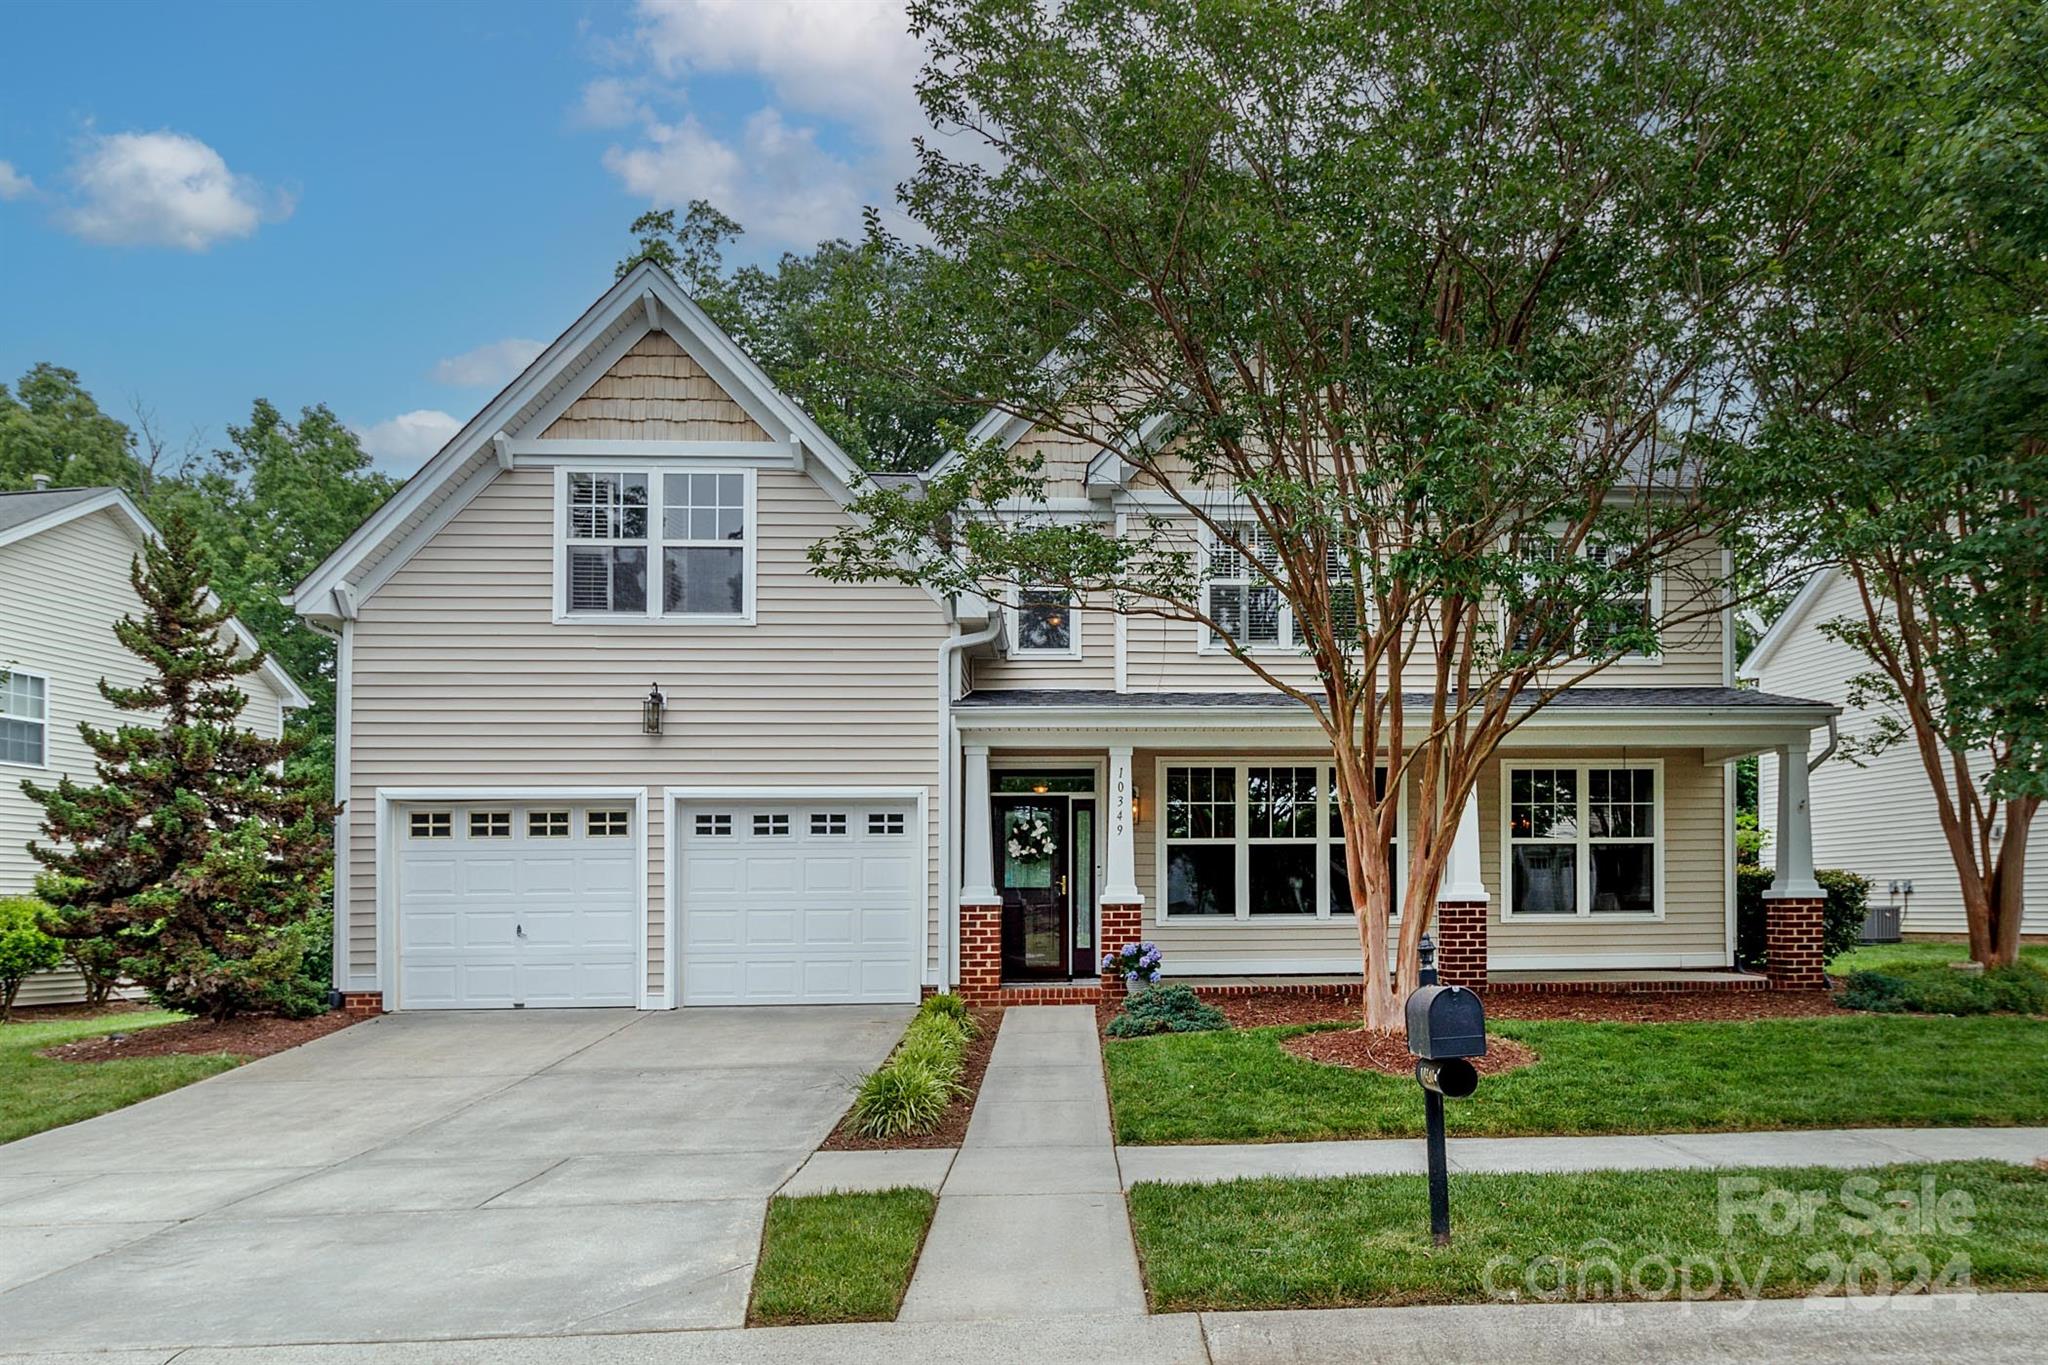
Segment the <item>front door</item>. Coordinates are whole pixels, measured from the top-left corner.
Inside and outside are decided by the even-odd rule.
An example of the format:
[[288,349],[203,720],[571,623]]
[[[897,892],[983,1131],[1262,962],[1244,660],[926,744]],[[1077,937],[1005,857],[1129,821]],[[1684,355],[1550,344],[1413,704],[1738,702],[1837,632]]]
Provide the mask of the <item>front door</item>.
[[1066,978],[1070,967],[1069,906],[1070,876],[1067,829],[1069,799],[1062,794],[1033,794],[991,798],[999,891],[1002,899],[1002,960],[1005,979]]

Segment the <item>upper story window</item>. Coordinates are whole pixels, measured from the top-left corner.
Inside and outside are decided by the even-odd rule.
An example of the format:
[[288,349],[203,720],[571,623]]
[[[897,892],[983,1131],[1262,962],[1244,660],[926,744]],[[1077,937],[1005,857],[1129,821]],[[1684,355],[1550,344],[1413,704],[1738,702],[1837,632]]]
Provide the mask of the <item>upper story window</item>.
[[1018,591],[1015,609],[1015,648],[1018,653],[1078,657],[1080,653],[1078,629],[1073,610],[1071,594],[1065,588],[1025,588]]
[[45,676],[17,671],[0,672],[0,763],[45,767],[48,761],[48,680]]
[[1504,765],[1506,832],[1504,882],[1509,895],[1505,913],[1511,917],[1573,917],[1595,915],[1656,915],[1661,913],[1661,870],[1659,864],[1659,766],[1652,764],[1621,766],[1530,763]]
[[[1214,626],[1205,633],[1204,648],[1226,648],[1226,636],[1247,649],[1301,649],[1309,645],[1309,633],[1296,619],[1294,610],[1275,581],[1284,575],[1279,556],[1262,527],[1252,523],[1237,523],[1229,527],[1237,545],[1210,536],[1206,561],[1205,608]],[[1331,629],[1355,648],[1359,622],[1357,586],[1342,548],[1333,547],[1326,553],[1325,572],[1329,586]],[[1249,556],[1238,549],[1239,544],[1250,548]]]
[[[1529,601],[1519,614],[1507,613],[1505,637],[1511,651],[1547,653],[1567,649],[1569,635],[1576,628],[1576,651],[1594,659],[1611,656],[1624,663],[1654,662],[1657,656],[1653,644],[1660,585],[1654,574],[1618,569],[1597,598],[1573,593],[1581,617],[1574,626],[1571,609],[1557,609],[1542,596],[1542,573],[1534,569],[1521,575]],[[1612,569],[1628,555],[1627,546],[1590,541],[1580,550],[1580,560],[1603,569]],[[1536,549],[1535,558],[1553,564],[1561,562],[1563,549],[1553,540]]]
[[559,485],[564,537],[557,615],[564,618],[661,620],[738,624],[751,622],[753,607],[754,480],[751,471],[564,471]]

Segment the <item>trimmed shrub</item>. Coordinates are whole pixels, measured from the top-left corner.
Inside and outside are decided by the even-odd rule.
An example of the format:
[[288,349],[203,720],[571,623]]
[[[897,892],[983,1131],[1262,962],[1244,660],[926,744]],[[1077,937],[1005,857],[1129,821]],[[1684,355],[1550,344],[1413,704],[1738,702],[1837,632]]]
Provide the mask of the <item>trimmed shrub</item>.
[[26,897],[0,899],[0,1023],[8,1020],[19,987],[28,977],[57,968],[63,961],[62,944],[43,929],[42,918],[48,909],[41,901]]
[[870,1138],[890,1138],[926,1131],[936,1126],[957,1094],[957,1086],[925,1065],[899,1055],[863,1080],[850,1111],[850,1123],[854,1132]]
[[[1815,878],[1827,893],[1823,927],[1823,953],[1828,961],[1856,946],[1860,940],[1871,884],[1867,878],[1842,869],[1816,869]],[[1736,961],[1741,968],[1758,969],[1766,964],[1767,903],[1763,898],[1776,875],[1772,868],[1740,864],[1736,869],[1737,940]]]
[[1966,1015],[1993,1013],[2048,1014],[2048,972],[2024,962],[1979,973],[1959,971],[1943,962],[1907,964],[1880,970],[1851,972],[1840,1002],[1846,1007],[1870,1012]]
[[1106,1031],[1111,1037],[1126,1038],[1167,1032],[1180,1033],[1218,1030],[1228,1027],[1227,1020],[1220,1010],[1204,1002],[1186,985],[1152,986],[1128,996],[1122,1010],[1109,1024]]

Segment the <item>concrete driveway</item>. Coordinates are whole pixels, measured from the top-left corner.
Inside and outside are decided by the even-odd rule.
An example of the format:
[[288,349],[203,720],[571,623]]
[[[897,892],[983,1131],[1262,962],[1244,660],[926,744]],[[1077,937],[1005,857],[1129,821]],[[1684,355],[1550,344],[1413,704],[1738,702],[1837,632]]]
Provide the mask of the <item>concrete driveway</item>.
[[387,1340],[740,1325],[766,1200],[829,1131],[860,1075],[886,1056],[911,1012],[904,1006],[668,1011],[567,1011],[396,1015],[376,1020],[140,1105],[0,1148],[0,1351]]

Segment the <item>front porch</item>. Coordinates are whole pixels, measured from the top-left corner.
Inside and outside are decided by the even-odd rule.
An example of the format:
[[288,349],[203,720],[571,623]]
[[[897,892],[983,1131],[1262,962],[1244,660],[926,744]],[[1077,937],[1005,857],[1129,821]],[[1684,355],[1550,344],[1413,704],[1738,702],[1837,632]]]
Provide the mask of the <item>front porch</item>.
[[[989,693],[956,702],[960,805],[957,913],[948,977],[968,999],[993,1004],[1087,1004],[1122,993],[1122,979],[1099,970],[1103,954],[1142,940],[1159,946],[1166,976],[1206,993],[1357,993],[1359,945],[1326,746],[1305,710],[1274,694]],[[1572,694],[1522,725],[1487,768],[1461,813],[1431,927],[1444,980],[1509,992],[1651,993],[1820,987],[1819,892],[1803,839],[1807,737],[1829,708],[1733,688],[1638,688]],[[1766,749],[1779,753],[1787,819],[1773,904],[1773,959],[1768,977],[1734,971],[1733,759]],[[1386,852],[1400,879],[1412,794]]]

